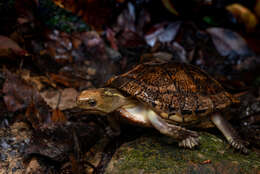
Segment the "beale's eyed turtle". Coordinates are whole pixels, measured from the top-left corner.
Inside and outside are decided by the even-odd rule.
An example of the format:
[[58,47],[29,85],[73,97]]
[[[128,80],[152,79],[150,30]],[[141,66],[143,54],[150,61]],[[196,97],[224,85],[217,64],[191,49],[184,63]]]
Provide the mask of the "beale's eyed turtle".
[[180,63],[155,63],[151,62],[138,65],[128,72],[113,78],[108,81],[107,87],[103,88],[86,90],[81,92],[77,99],[77,103],[80,108],[84,108],[88,112],[106,115],[115,111],[119,112],[122,117],[133,123],[156,128],[160,132],[173,138],[178,141],[180,146],[191,148],[199,144],[199,136],[197,132],[186,129],[188,127],[192,127],[207,128],[215,125],[223,134],[231,145],[235,148],[241,150],[246,153],[247,149],[240,139],[236,132],[221,113],[232,104],[239,103],[238,99],[229,93],[215,80],[206,73],[198,68],[192,65]]

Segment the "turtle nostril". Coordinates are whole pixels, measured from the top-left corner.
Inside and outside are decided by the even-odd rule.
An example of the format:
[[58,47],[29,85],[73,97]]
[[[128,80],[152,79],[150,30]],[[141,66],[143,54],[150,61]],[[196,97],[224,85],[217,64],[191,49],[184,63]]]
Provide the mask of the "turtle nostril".
[[81,105],[82,103],[82,101],[78,99],[78,96],[76,99],[76,103],[77,105]]

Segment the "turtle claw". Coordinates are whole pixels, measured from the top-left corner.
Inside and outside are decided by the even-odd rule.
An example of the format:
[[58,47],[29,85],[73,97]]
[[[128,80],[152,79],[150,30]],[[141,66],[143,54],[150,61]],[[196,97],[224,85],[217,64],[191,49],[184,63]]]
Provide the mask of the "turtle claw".
[[198,136],[196,137],[189,137],[180,141],[179,144],[180,147],[186,147],[191,149],[199,144],[199,137]]
[[243,152],[244,154],[248,154],[248,150],[244,144],[248,145],[248,143],[245,143],[238,139],[237,140],[235,139],[230,139],[229,141],[230,145],[234,147],[236,149]]

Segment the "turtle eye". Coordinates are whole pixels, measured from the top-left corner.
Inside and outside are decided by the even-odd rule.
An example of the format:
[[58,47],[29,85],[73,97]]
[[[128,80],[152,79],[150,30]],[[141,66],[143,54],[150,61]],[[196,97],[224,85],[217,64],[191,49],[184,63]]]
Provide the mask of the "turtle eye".
[[93,107],[95,106],[97,102],[93,99],[90,99],[88,102],[89,105]]

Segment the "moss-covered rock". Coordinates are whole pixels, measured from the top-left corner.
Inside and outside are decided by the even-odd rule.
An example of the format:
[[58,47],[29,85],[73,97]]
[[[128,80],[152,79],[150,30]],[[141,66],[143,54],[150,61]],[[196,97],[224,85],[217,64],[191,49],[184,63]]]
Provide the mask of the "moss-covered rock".
[[129,173],[154,173],[167,174],[171,173],[178,174],[188,173],[195,174],[206,174],[210,173],[219,174],[251,173],[259,174],[260,170],[260,159],[259,155],[252,151],[248,156],[235,151],[225,142],[213,135],[203,132],[200,140],[201,144],[197,149],[192,150],[179,148],[176,143],[167,143],[168,138],[160,135],[145,135],[140,138],[122,145],[116,152],[106,169],[106,173],[120,174]]

